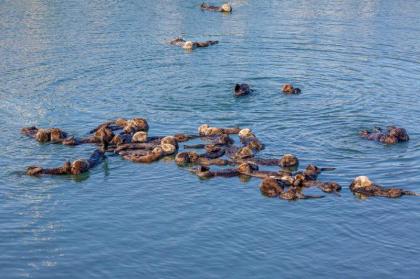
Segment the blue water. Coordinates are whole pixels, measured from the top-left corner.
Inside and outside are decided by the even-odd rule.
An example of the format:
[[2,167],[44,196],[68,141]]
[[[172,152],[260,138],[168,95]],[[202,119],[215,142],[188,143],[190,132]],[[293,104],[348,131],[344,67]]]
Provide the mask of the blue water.
[[[0,278],[322,278],[417,278],[420,273],[420,199],[413,197],[359,200],[349,192],[348,185],[355,176],[364,175],[385,186],[396,186],[420,192],[420,43],[420,1],[408,0],[380,1],[347,0],[337,1],[233,1],[232,15],[203,12],[197,7],[202,1],[40,1],[0,0],[0,218]],[[307,163],[336,167],[336,171],[323,174],[320,179],[337,181],[344,187],[341,197],[330,195],[323,199],[292,202],[261,197],[258,178],[247,181],[219,178],[203,181],[167,160],[147,165],[135,164],[113,155],[86,175],[75,177],[26,177],[21,172],[29,165],[57,166],[68,160],[86,157],[92,152],[92,146],[41,145],[19,134],[22,126],[59,127],[73,134],[82,135],[102,121],[115,117],[147,117],[153,134],[194,133],[200,124],[250,127],[268,147],[260,155],[271,157],[293,152],[300,158],[303,168]],[[356,133],[361,129],[391,124],[406,127],[412,140],[405,144],[386,146],[360,139]],[[189,53],[166,43],[176,35],[195,40],[219,40],[220,44]],[[251,96],[239,100],[231,96],[235,82],[247,82],[257,91]],[[296,84],[304,92],[298,96],[283,96],[279,89],[284,82]]]

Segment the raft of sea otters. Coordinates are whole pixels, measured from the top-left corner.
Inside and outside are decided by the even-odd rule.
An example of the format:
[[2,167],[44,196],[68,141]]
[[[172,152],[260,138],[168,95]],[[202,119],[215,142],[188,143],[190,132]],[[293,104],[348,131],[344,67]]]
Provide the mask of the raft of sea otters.
[[[311,164],[301,171],[296,171],[299,161],[295,155],[286,154],[279,158],[259,158],[255,154],[264,149],[264,145],[250,129],[210,127],[206,124],[199,126],[197,135],[177,134],[169,136],[150,136],[148,122],[143,118],[124,119],[120,118],[113,121],[108,121],[91,130],[86,137],[78,138],[67,133],[58,128],[46,128],[28,127],[21,130],[22,134],[29,136],[41,143],[48,143],[68,145],[93,144],[98,147],[88,159],[79,159],[72,162],[67,161],[62,166],[54,168],[44,168],[40,166],[28,166],[26,173],[31,176],[52,175],[77,175],[88,171],[102,162],[105,158],[105,153],[110,152],[120,155],[123,159],[139,163],[151,163],[168,156],[174,156],[176,164],[182,167],[187,167],[190,172],[204,179],[216,177],[254,177],[262,179],[260,187],[261,193],[268,197],[277,197],[287,200],[292,200],[325,197],[321,195],[304,195],[303,190],[310,187],[319,188],[322,192],[338,194],[341,190],[341,186],[335,182],[323,182],[317,178],[323,171],[332,171],[336,168],[326,167],[318,167]],[[349,188],[356,195],[360,197],[378,196],[394,198],[404,195],[419,195],[415,193],[397,188],[385,188],[372,182],[365,176],[361,176],[354,179]],[[368,138],[380,141],[384,137],[390,137],[394,139],[382,142],[391,143],[408,140],[408,135],[404,129],[396,127],[389,127],[386,133],[378,132],[382,130],[373,132],[361,131],[362,136],[373,135]],[[194,139],[199,139],[203,142],[199,144],[183,145],[184,151],[179,152],[180,144]],[[260,170],[261,166],[279,166],[279,171]],[[238,137],[240,144],[236,145],[233,137]],[[200,153],[191,150],[202,150]],[[218,165],[218,169],[213,168]]]
[[[322,182],[317,177],[324,171],[331,171],[336,168],[320,167],[310,164],[304,170],[296,171],[300,160],[294,155],[286,154],[279,158],[265,158],[257,157],[256,153],[264,149],[264,145],[250,129],[210,127],[206,124],[199,127],[197,135],[179,134],[168,136],[148,136],[149,126],[145,118],[124,119],[120,118],[113,121],[105,122],[89,132],[88,136],[80,138],[72,136],[57,128],[50,128],[44,129],[33,127],[22,128],[22,133],[42,143],[51,143],[67,145],[93,144],[99,146],[88,159],[79,159],[72,162],[67,161],[62,166],[54,168],[44,168],[40,166],[28,166],[26,173],[31,176],[52,175],[77,175],[85,172],[99,164],[106,158],[105,153],[110,152],[120,155],[123,159],[139,163],[149,163],[157,161],[165,157],[174,156],[176,164],[182,167],[187,167],[190,172],[204,179],[215,177],[255,177],[261,179],[260,190],[263,195],[288,200],[292,200],[325,197],[321,195],[304,195],[303,190],[310,187],[315,187],[326,193],[338,194],[341,190],[341,186],[335,182]],[[353,180],[349,187],[352,193],[361,198],[376,196],[395,198],[404,195],[420,195],[416,193],[397,188],[386,188],[371,182],[367,176],[359,176]],[[392,125],[385,130],[376,128],[371,131],[365,130],[360,132],[361,137],[386,144],[394,144],[410,140],[406,130]],[[201,42],[187,41],[179,37],[172,40],[170,44],[189,50],[216,45],[218,41],[207,41]],[[203,10],[228,13],[232,12],[232,7],[228,4],[214,6],[204,3],[199,7]],[[248,95],[253,92],[248,84],[236,84],[234,88],[234,96],[238,97]],[[281,91],[288,95],[301,93],[301,89],[295,87],[291,84],[283,84]],[[183,146],[183,151],[179,153],[180,143],[199,138],[203,143]],[[262,166],[279,166],[279,171],[260,170]],[[241,145],[236,145],[233,137],[238,137]],[[200,153],[192,150],[202,150]]]

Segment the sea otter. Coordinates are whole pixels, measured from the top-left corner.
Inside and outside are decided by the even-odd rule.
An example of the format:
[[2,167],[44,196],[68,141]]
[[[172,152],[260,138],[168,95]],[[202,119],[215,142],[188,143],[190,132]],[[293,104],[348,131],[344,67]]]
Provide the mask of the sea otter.
[[170,40],[170,44],[182,47],[184,49],[188,50],[192,50],[196,48],[203,47],[207,47],[211,45],[214,45],[219,43],[219,41],[212,41],[212,40],[201,42],[186,41],[182,38],[178,37],[171,41]]
[[241,174],[235,169],[227,169],[216,171],[211,171],[209,167],[205,166],[201,166],[194,168],[190,169],[190,173],[191,172],[195,174],[201,178],[210,178],[218,176],[221,177],[231,177],[238,176]]
[[95,150],[91,156],[87,159],[79,159],[72,162],[65,162],[62,167],[54,168],[44,168],[36,166],[31,166],[27,168],[27,175],[35,176],[44,175],[63,175],[67,174],[76,175],[86,172],[90,169],[94,167],[104,160],[105,158],[104,152],[100,150]]
[[33,138],[39,142],[44,143],[48,142],[53,143],[61,143],[68,137],[67,133],[63,132],[61,129],[57,128],[38,128],[34,126],[30,126],[32,127],[26,127],[21,129],[21,133],[25,135]]
[[293,167],[297,167],[299,163],[299,161],[297,157],[295,155],[291,154],[285,154],[280,160],[280,166],[284,168]]
[[282,87],[282,92],[286,94],[299,94],[301,93],[301,89],[297,88],[294,88],[292,84],[284,84]]
[[175,160],[176,164],[182,166],[182,165],[191,164],[195,164],[204,166],[217,165],[222,166],[229,165],[233,165],[233,162],[232,162],[228,160],[217,158],[219,159],[209,159],[205,157],[203,157],[196,153],[196,152],[191,151],[189,152],[181,152],[176,155]]
[[207,124],[202,124],[198,129],[199,135],[202,136],[214,136],[226,134],[226,135],[233,134],[237,134],[239,133],[241,129],[239,128],[225,128],[209,127],[209,125]]
[[404,128],[400,128],[395,126],[388,126],[386,132],[385,132],[380,128],[376,128],[372,130],[374,131],[363,130],[359,133],[361,137],[365,138],[369,140],[376,141],[386,144],[395,144],[401,142],[405,142],[409,140],[409,137],[406,130]]
[[234,88],[234,94],[236,97],[248,95],[253,91],[249,86],[248,84],[236,84]]
[[263,179],[260,185],[260,190],[262,194],[268,197],[276,197],[280,195],[283,191],[285,189],[281,186],[280,185],[277,180],[273,178],[268,177]]
[[229,13],[232,12],[232,6],[230,4],[226,3],[220,6],[212,6],[206,3],[202,3],[200,6],[200,7],[202,10],[213,11]]
[[353,194],[357,194],[363,197],[376,196],[392,198],[397,198],[403,196],[403,195],[420,196],[420,194],[398,188],[386,188],[381,186],[374,183],[366,176],[360,176],[355,178],[352,182],[349,187]]
[[289,200],[308,199],[324,198],[326,196],[320,195],[304,195],[301,187],[288,187],[290,188],[286,191],[279,194],[280,199]]

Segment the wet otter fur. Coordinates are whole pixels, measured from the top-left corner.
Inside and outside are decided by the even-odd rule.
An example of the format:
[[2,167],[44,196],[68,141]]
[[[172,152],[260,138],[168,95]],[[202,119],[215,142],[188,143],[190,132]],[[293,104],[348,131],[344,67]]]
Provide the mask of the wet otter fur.
[[380,128],[376,128],[372,130],[374,131],[363,130],[359,132],[360,136],[369,140],[373,141],[377,141],[386,144],[395,144],[401,142],[405,142],[409,141],[409,137],[407,132],[406,129],[397,127],[395,126],[388,126],[386,132],[385,132]]
[[239,128],[225,128],[209,127],[209,125],[207,124],[202,124],[198,129],[199,135],[202,136],[213,136],[227,134],[225,135],[234,134],[238,134],[241,129]]
[[352,182],[349,187],[353,194],[358,194],[365,197],[374,196],[384,197],[391,198],[397,198],[403,196],[403,195],[420,196],[420,194],[414,192],[408,191],[398,188],[386,188],[382,186],[378,185],[374,183],[366,176],[360,176],[355,178]]
[[263,179],[260,185],[260,190],[263,195],[269,197],[276,197],[280,195],[283,191],[283,187],[280,186],[276,179],[267,177]]
[[54,168],[44,168],[36,166],[31,166],[27,168],[26,174],[31,176],[48,175],[67,175],[65,174],[77,175],[86,172],[90,169],[94,167],[104,160],[105,158],[104,152],[99,150],[95,150],[88,159],[79,159],[72,162],[65,162],[62,167]]
[[202,3],[200,6],[200,7],[202,10],[213,11],[228,13],[232,12],[232,7],[230,4],[226,3],[220,6],[212,6],[206,3]]
[[282,86],[282,92],[286,94],[294,94],[296,95],[301,93],[301,89],[297,88],[294,88],[292,84],[287,83]]
[[237,97],[248,95],[253,91],[249,86],[248,84],[236,84],[234,88],[234,95]]
[[203,47],[207,47],[211,45],[214,45],[220,43],[217,41],[210,41],[212,40],[201,42],[185,41],[183,38],[179,37],[176,38],[170,41],[170,44],[174,45],[179,46],[184,49],[188,50],[192,50],[196,48]]
[[281,158],[279,163],[281,167],[285,168],[292,167],[297,167],[299,163],[299,161],[297,157],[295,155],[291,154],[286,154]]
[[133,134],[135,135],[132,136],[132,140],[130,141],[134,142],[143,143],[148,141],[148,136],[147,132],[141,131],[139,131]]

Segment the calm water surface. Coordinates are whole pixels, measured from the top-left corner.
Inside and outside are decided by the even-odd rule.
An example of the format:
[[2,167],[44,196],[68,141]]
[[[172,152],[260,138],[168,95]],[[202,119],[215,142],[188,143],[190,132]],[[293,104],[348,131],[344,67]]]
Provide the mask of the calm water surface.
[[[420,16],[420,1],[401,0],[389,1],[233,1],[234,11],[231,15],[202,12],[197,8],[201,1],[36,1],[0,0],[0,209],[0,278],[272,278],[331,277],[336,278],[389,277],[414,278],[420,274],[420,198],[409,197],[393,200],[375,198],[364,201],[355,198],[347,189],[354,176],[367,175],[376,182],[420,192]],[[89,156],[93,146],[41,145],[19,134],[22,126],[60,127],[73,134],[82,135],[107,118],[144,116],[151,126],[151,134],[194,133],[200,124],[249,127],[267,144],[263,156],[279,156],[285,152],[297,154],[303,167],[309,163],[337,167],[336,171],[323,174],[321,180],[335,180],[344,186],[342,197],[331,195],[319,200],[292,202],[265,198],[259,194],[258,180],[242,181],[236,178],[201,181],[168,160],[148,165],[135,164],[113,156],[85,176],[29,178],[21,173],[28,165],[56,166],[64,161]],[[395,124],[407,128],[412,140],[406,144],[386,146],[362,140],[356,135],[359,129]],[[169,39],[180,35],[193,40],[212,39],[221,41],[218,45],[188,53],[166,43]],[[240,99],[232,98],[232,89],[235,82],[247,82],[257,91],[251,96]],[[299,96],[285,96],[279,93],[279,85],[286,82],[297,84],[304,92]]]

